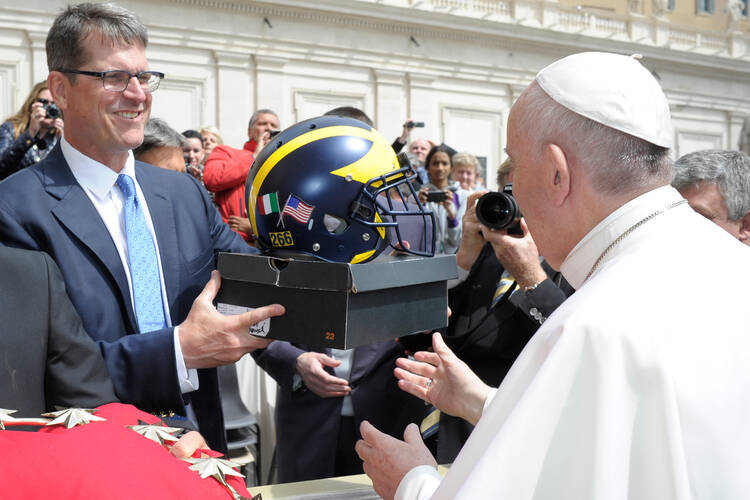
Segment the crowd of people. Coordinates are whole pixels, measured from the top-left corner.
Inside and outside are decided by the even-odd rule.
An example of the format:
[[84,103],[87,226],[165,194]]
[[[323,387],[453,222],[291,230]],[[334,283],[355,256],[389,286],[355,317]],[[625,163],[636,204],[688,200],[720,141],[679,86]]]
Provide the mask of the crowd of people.
[[[132,12],[110,4],[71,5],[55,19],[47,38],[48,79],[35,85],[20,110],[0,126],[0,352],[12,379],[0,381],[0,405],[30,416],[62,407],[93,407],[118,400],[202,434],[186,434],[185,456],[202,447],[227,451],[216,369],[252,352],[257,364],[277,381],[277,478],[282,483],[366,472],[382,498],[741,498],[750,485],[744,474],[748,445],[750,354],[743,311],[750,253],[750,157],[736,150],[695,151],[672,161],[673,133],[667,99],[650,72],[634,57],[592,52],[571,55],[543,68],[513,106],[508,121],[507,160],[497,171],[498,189],[510,183],[523,215],[516,232],[487,225],[477,214],[477,201],[487,193],[477,156],[410,135],[419,124],[408,118],[393,144],[382,138],[364,111],[345,106],[282,132],[278,113],[262,107],[251,115],[243,148],[227,146],[215,126],[180,132],[148,112],[163,74],[148,68],[146,29]],[[298,242],[314,229],[337,238],[348,229],[366,226],[368,251],[344,259],[290,242],[284,249],[352,263],[374,259],[390,242],[395,253],[455,254],[459,277],[448,289],[449,324],[439,331],[342,350],[249,336],[251,326],[285,312],[281,303],[234,315],[221,315],[212,304],[222,282],[213,265],[216,252],[256,253],[273,251],[258,217],[276,213],[280,224],[291,199],[305,208],[303,191],[288,192],[283,211],[276,199],[286,178],[335,174],[353,137],[372,145],[372,158],[390,160],[327,182],[356,187],[361,196],[318,216],[297,211],[289,234]],[[304,146],[314,152],[315,168],[293,154]],[[708,269],[706,288],[688,271],[699,265]],[[436,464],[454,464],[443,480]],[[278,186],[263,192],[266,178]],[[256,196],[248,201],[248,181]]]

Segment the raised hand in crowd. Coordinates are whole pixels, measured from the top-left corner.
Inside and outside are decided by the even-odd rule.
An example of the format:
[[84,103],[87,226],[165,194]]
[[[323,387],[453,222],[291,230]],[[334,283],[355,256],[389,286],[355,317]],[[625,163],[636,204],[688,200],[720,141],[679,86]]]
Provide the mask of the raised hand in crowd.
[[29,124],[29,133],[32,137],[43,136],[51,129],[55,127],[57,136],[60,137],[63,129],[63,123],[61,118],[49,118],[42,102],[36,101],[31,106],[31,114]]
[[[448,188],[442,191],[445,193],[445,200],[438,203],[444,207],[446,211],[449,218],[453,219],[456,217],[457,209],[454,200],[454,194],[452,190]],[[420,201],[423,205],[428,202],[427,195],[431,190],[429,187],[425,186],[418,191],[418,196]]]
[[399,380],[398,384],[400,389],[430,403],[444,413],[462,418],[474,425],[479,421],[490,387],[482,382],[467,365],[456,356],[445,343],[439,333],[435,332],[432,339],[433,352],[421,351],[414,354],[414,359],[402,358],[397,359],[394,374]]
[[334,368],[340,365],[341,361],[319,352],[305,352],[298,357],[296,361],[295,368],[296,372],[300,375],[306,387],[315,394],[323,398],[340,397],[346,396],[352,391],[347,380],[330,374],[324,369],[327,367]]

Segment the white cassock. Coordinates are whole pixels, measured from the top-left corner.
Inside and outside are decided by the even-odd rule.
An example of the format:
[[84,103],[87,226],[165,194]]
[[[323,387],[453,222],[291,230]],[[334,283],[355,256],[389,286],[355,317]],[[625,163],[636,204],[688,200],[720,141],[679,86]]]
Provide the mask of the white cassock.
[[663,187],[644,194],[614,212],[584,237],[562,264],[563,275],[578,291],[549,317],[519,356],[444,480],[430,467],[415,468],[402,480],[395,498],[475,499],[602,499],[606,500],[737,499],[750,497],[750,249],[683,204],[648,220],[615,245],[585,284],[584,280],[603,251],[631,226],[681,198],[672,187]]

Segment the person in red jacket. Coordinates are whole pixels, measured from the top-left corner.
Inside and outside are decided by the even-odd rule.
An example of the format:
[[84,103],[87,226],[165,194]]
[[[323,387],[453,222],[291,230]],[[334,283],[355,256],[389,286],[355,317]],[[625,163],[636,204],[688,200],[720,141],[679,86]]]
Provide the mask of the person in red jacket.
[[251,116],[248,128],[248,141],[244,144],[243,149],[237,149],[224,145],[216,146],[206,161],[202,179],[207,189],[215,194],[214,200],[223,219],[233,230],[237,232],[247,241],[252,241],[251,227],[247,216],[244,199],[246,179],[255,156],[270,139],[272,131],[279,129],[279,119],[275,112],[269,109],[259,109]]

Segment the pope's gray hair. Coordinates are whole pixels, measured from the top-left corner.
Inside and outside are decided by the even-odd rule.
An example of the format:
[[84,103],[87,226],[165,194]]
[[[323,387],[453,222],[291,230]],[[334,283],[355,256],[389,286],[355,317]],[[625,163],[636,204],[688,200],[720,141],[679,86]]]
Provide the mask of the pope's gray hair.
[[679,158],[674,165],[674,177],[671,184],[677,189],[682,189],[703,182],[716,184],[722,195],[731,220],[738,220],[750,211],[750,157],[740,151],[726,150],[704,150],[687,154]]
[[[47,62],[49,71],[64,69],[80,69],[87,61],[88,54],[83,50],[83,41],[92,34],[100,36],[103,41],[114,46],[118,44],[139,44],[145,49],[148,42],[147,30],[134,13],[121,7],[107,3],[82,3],[68,7],[56,17],[47,35],[46,44]],[[76,75],[68,75],[72,80]]]
[[530,136],[538,149],[534,154],[539,154],[544,146],[553,143],[564,149],[569,161],[577,162],[585,169],[595,189],[603,193],[616,194],[667,184],[671,178],[671,162],[668,149],[599,123],[572,111],[556,102],[534,81],[523,93],[519,99],[524,105],[518,126]]

